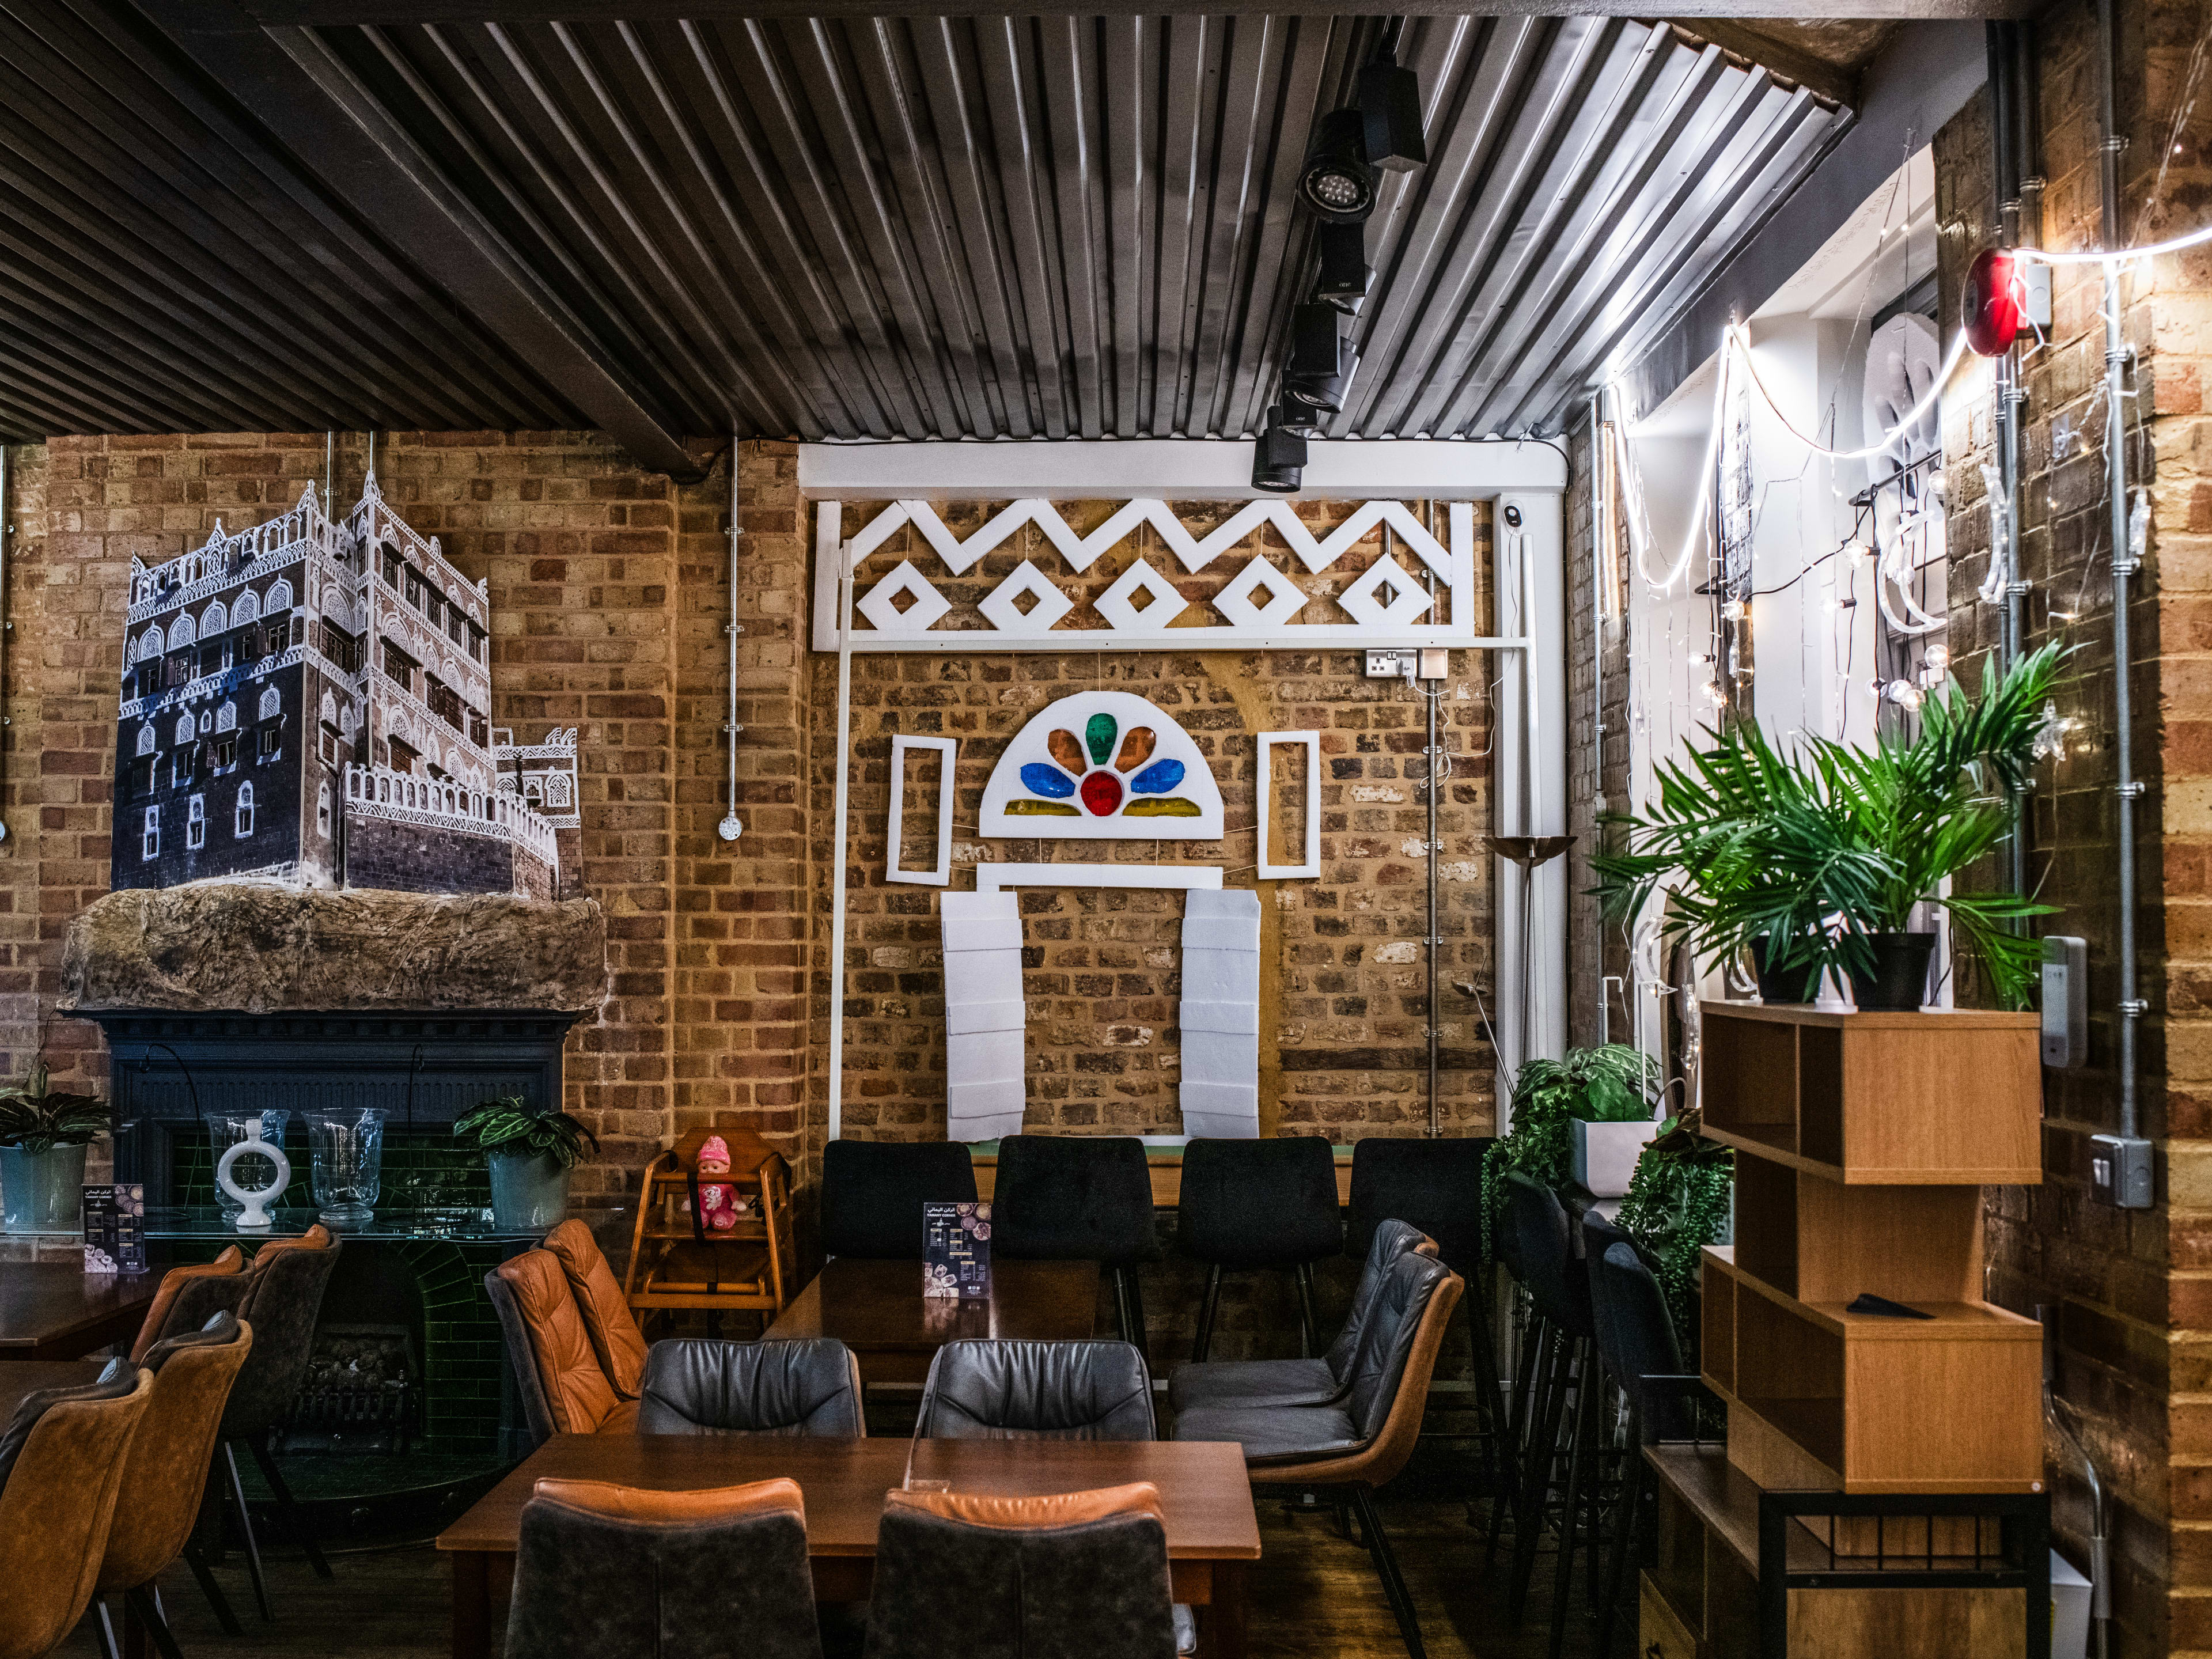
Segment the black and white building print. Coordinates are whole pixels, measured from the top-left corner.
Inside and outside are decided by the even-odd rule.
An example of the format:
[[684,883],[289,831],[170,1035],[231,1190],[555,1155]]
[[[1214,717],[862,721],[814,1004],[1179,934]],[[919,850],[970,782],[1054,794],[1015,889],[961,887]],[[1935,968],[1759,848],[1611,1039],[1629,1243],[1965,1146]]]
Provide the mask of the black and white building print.
[[120,703],[112,882],[116,888],[162,887],[214,877],[258,876],[313,885],[550,894],[558,886],[556,830],[520,793],[504,790],[491,746],[488,597],[389,508],[372,474],[360,502],[343,522],[329,518],[311,484],[291,512],[246,532],[216,532],[200,550],[155,568],[134,562]]

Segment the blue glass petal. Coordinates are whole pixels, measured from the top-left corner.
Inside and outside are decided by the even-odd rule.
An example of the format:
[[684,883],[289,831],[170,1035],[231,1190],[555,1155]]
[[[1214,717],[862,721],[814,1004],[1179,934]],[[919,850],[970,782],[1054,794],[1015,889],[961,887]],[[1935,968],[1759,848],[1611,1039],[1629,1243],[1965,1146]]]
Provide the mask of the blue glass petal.
[[1139,773],[1131,782],[1132,792],[1139,793],[1160,793],[1179,786],[1185,775],[1185,767],[1182,762],[1170,758],[1156,762]]
[[1024,786],[1035,794],[1053,799],[1066,799],[1075,794],[1075,782],[1055,766],[1042,763],[1031,763],[1021,766],[1019,775]]

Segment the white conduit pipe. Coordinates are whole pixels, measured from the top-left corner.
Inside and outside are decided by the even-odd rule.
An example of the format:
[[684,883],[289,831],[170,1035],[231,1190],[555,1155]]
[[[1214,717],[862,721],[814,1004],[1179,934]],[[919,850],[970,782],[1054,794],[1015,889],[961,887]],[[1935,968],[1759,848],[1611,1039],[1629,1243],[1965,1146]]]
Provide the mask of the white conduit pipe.
[[728,643],[728,711],[724,727],[729,747],[727,811],[718,825],[718,834],[725,843],[734,843],[742,835],[744,825],[737,813],[738,786],[737,737],[744,728],[738,722],[738,639],[743,630],[738,621],[738,540],[744,534],[739,514],[739,461],[742,442],[733,433],[731,456],[728,577],[730,616],[725,628]]
[[853,561],[842,532],[842,501],[817,503],[817,513],[836,513],[840,517],[833,535],[824,538],[817,527],[817,558],[823,550],[833,550],[838,563],[836,774],[833,820],[833,890],[829,988],[830,1022],[828,1061],[828,1139],[842,1138],[843,1024],[843,954],[846,932],[847,834],[849,805],[851,641],[850,620],[854,581]]

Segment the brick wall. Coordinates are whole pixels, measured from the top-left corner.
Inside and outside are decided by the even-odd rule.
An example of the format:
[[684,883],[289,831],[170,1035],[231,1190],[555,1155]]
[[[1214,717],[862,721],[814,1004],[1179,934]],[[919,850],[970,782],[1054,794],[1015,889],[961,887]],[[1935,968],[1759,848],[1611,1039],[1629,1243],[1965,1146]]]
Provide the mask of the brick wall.
[[1619,596],[1626,592],[1625,526],[1617,526],[1607,546],[1621,566],[1598,593],[1601,568],[1594,560],[1593,445],[1587,417],[1574,422],[1566,435],[1571,485],[1565,502],[1569,831],[1576,839],[1569,855],[1570,933],[1568,945],[1571,1042],[1581,1046],[1633,1040],[1627,942],[1620,925],[1602,926],[1597,907],[1583,897],[1596,884],[1589,860],[1607,841],[1597,818],[1630,807],[1628,629],[1625,618],[1610,613]]

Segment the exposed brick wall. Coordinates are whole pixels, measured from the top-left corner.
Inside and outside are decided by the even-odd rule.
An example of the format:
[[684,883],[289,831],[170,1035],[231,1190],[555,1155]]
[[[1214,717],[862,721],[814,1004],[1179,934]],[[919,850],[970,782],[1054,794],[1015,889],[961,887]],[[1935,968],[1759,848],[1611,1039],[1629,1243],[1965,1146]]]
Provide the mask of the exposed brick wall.
[[[958,738],[953,886],[972,885],[963,866],[981,860],[1185,862],[1226,866],[1225,884],[1262,891],[1261,1118],[1263,1128],[1351,1139],[1426,1129],[1425,705],[1402,682],[1365,680],[1357,653],[1160,651],[854,657],[844,1126],[859,1135],[924,1137],[945,1133],[942,958],[933,890],[884,881],[890,737],[901,733]],[[1152,891],[1024,889],[1030,1127],[1125,1133],[1176,1133],[1181,896]],[[1182,725],[1211,762],[1224,799],[1226,837],[1219,842],[1060,842],[978,839],[974,830],[984,784],[1007,740],[1052,700],[1090,689],[1135,691]],[[1449,987],[1474,975],[1487,993],[1491,929],[1487,683],[1495,672],[1485,659],[1456,652],[1438,739],[1452,757],[1439,815],[1443,1133],[1485,1133],[1492,1121],[1491,1057],[1472,1001]],[[1294,728],[1322,732],[1321,879],[1255,880],[1255,732]],[[1186,623],[1219,623],[1207,601],[1245,562],[1233,556],[1188,574],[1143,531],[1073,580],[1031,526],[987,555],[961,580],[935,581],[960,613],[1030,557],[1073,594],[1101,592],[1140,556],[1170,576],[1192,606]],[[826,831],[835,785],[836,663],[815,659],[813,814]],[[860,569],[858,592],[909,556],[935,575],[935,559],[910,527],[896,533]],[[1340,591],[1383,551],[1380,531],[1301,586],[1316,596]],[[942,509],[953,533],[967,536],[1003,503],[966,503]],[[1231,507],[1182,502],[1176,507],[1196,534]],[[827,844],[822,846],[816,923],[829,916]],[[848,502],[843,531],[853,534],[878,507]],[[1085,529],[1109,508],[1070,503],[1069,521]],[[1284,781],[1273,823],[1285,819],[1303,780]],[[1270,531],[1264,539],[1279,568],[1301,569]],[[1313,508],[1317,530],[1341,520],[1346,507]],[[827,980],[815,986],[814,1019],[827,1021]],[[927,860],[927,834],[908,843],[908,865]],[[908,795],[908,823],[924,816],[918,787]]]
[[1626,590],[1625,526],[1617,526],[1607,545],[1620,566],[1597,592],[1601,568],[1594,562],[1595,505],[1590,481],[1595,459],[1587,416],[1574,422],[1566,435],[1571,485],[1565,501],[1569,831],[1576,839],[1569,855],[1570,925],[1568,951],[1571,1042],[1578,1045],[1632,1041],[1632,1002],[1628,986],[1628,949],[1620,927],[1602,925],[1597,907],[1585,896],[1596,882],[1589,858],[1607,843],[1599,817],[1630,807],[1628,629],[1616,602]]

